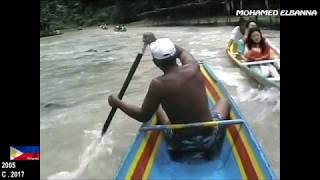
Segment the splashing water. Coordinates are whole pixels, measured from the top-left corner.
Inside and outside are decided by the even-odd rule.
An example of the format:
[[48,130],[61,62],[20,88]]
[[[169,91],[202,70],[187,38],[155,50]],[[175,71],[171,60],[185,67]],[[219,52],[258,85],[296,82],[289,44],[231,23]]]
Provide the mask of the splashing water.
[[256,101],[262,103],[266,105],[273,105],[272,112],[280,111],[280,92],[278,89],[274,88],[262,89],[263,90],[255,89],[251,88],[251,89],[241,87],[243,88],[237,88],[238,94],[240,94],[236,97],[234,97],[237,101],[242,102]]
[[240,70],[236,68],[230,68],[226,69],[219,65],[216,65],[214,68],[214,72],[218,77],[221,81],[230,86],[235,86],[239,88],[243,88],[247,86],[243,83],[243,80],[246,78],[242,76]]
[[236,68],[229,68],[227,69],[220,66],[215,66],[215,73],[219,78],[222,82],[229,86],[235,86],[236,95],[231,97],[233,97],[237,102],[254,102],[254,101],[262,103],[267,106],[272,106],[272,112],[275,112],[280,111],[280,92],[277,88],[271,87],[273,88],[269,88],[259,89],[250,87],[244,80],[247,79],[243,76],[242,76],[240,71],[236,71]]
[[111,138],[112,131],[108,132],[101,140],[100,134],[101,133],[96,130],[90,131],[87,130],[83,131],[87,134],[94,135],[95,137],[94,141],[86,148],[84,152],[81,156],[79,160],[79,167],[71,172],[67,171],[63,171],[55,174],[48,177],[49,180],[60,179],[77,179],[86,169],[90,162],[94,160],[105,152],[106,152],[111,155],[112,153],[112,149],[113,141]]

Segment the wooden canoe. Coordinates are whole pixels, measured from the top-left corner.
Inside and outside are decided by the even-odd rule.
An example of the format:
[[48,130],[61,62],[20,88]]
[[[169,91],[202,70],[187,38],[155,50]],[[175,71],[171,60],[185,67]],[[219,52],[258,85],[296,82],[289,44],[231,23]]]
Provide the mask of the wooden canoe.
[[[206,160],[201,161],[197,160],[193,161],[189,159],[188,163],[173,161],[170,157],[168,150],[168,146],[161,131],[139,131],[137,136],[127,155],[124,159],[116,175],[115,179],[119,180],[128,179],[140,180],[141,179],[204,179],[204,180],[215,179],[277,179],[276,178],[270,166],[262,149],[257,142],[255,136],[245,121],[241,124],[228,125],[221,149],[219,155],[210,161]],[[210,66],[203,64],[201,70],[205,78],[209,106],[213,107],[220,98],[224,98],[228,100],[232,107],[229,115],[230,119],[244,119],[238,108],[222,84],[214,74]],[[140,128],[155,125],[157,120],[154,116],[152,120],[142,125]]]
[[275,48],[271,48],[271,55],[273,58],[273,60],[260,61],[256,62],[243,62],[243,60],[238,56],[237,55],[237,49],[235,48],[235,44],[232,44],[230,48],[231,49],[226,49],[226,51],[231,61],[234,63],[241,69],[245,72],[247,73],[247,75],[251,77],[261,84],[265,87],[275,87],[279,89],[280,89],[280,78],[267,78],[260,75],[260,74],[253,71],[247,66],[251,65],[255,65],[268,63],[277,62],[275,63],[280,63],[280,52],[279,50]]

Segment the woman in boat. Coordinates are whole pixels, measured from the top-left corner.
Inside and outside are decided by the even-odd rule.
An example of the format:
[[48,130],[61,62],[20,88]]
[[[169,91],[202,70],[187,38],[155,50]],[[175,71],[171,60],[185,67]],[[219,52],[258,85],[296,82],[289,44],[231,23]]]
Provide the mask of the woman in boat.
[[256,61],[267,60],[271,59],[270,52],[270,45],[262,35],[261,30],[258,28],[251,28],[248,33],[248,38],[246,38],[245,43],[244,56],[248,62],[252,61]]
[[249,30],[253,28],[256,28],[257,26],[256,22],[252,20],[251,20],[247,22],[245,26],[246,28],[244,36],[238,41],[238,53],[243,54],[245,49],[245,42],[248,36]]
[[[260,61],[274,59],[271,56],[270,52],[271,48],[270,41],[263,37],[260,29],[256,27],[257,28],[253,28],[249,29],[248,36],[245,41],[244,53],[243,57],[247,62]],[[250,66],[250,68],[257,72],[265,77],[279,77],[280,75],[275,67],[270,63],[269,64],[259,65]]]

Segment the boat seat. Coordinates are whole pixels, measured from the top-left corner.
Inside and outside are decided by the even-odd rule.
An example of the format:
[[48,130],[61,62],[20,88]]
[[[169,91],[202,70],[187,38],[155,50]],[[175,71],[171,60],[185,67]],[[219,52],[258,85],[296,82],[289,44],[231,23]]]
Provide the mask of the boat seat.
[[280,81],[280,77],[271,77],[266,79],[269,79],[267,80],[276,81]]

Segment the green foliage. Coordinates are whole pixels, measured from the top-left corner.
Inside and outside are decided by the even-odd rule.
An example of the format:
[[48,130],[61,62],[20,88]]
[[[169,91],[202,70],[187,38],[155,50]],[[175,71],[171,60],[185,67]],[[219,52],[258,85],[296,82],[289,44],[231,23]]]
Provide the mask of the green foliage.
[[[135,21],[142,17],[137,15],[146,12],[166,8],[170,8],[189,3],[194,3],[205,2],[208,0],[130,0],[40,0],[40,31],[52,31],[56,29],[61,29],[72,26],[97,25],[100,23],[127,23]],[[167,20],[168,18],[172,20],[191,19],[203,17],[207,16],[212,17],[218,15],[225,15],[224,4],[220,4],[226,0],[209,0],[215,5],[211,6],[201,6],[195,5],[190,7],[162,10],[149,15],[144,18],[150,18],[154,20]],[[247,8],[260,8],[264,9],[264,0],[246,0],[244,6]],[[269,4],[271,8],[275,8],[279,7],[280,0],[269,0]],[[236,10],[238,8],[239,0],[234,0],[235,8]]]
[[131,7],[129,2],[124,0],[118,0],[116,4],[114,12],[112,14],[112,19],[114,23],[127,23],[131,21],[135,15],[134,13],[133,15],[133,11]]

